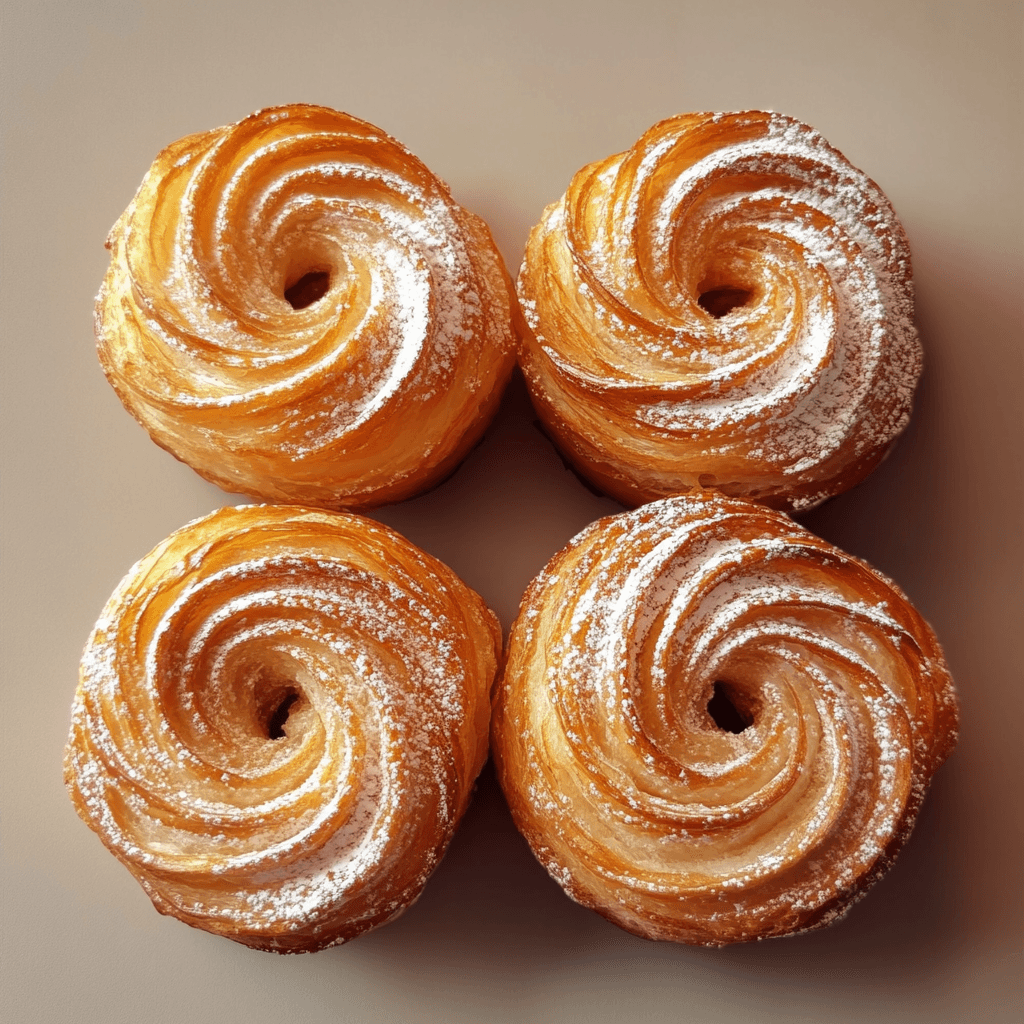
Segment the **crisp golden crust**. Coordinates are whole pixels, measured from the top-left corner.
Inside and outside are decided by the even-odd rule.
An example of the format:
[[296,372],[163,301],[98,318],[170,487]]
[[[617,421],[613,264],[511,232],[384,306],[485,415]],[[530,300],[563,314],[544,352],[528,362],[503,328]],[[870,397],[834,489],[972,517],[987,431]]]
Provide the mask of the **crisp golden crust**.
[[295,105],[263,110],[231,126],[184,138],[161,152],[108,239],[112,262],[97,301],[96,332],[101,365],[124,404],[162,447],[226,490],[332,508],[363,507],[406,498],[440,481],[472,447],[493,414],[514,362],[516,303],[510,280],[485,224],[453,202],[446,185],[396,141],[366,122],[324,107]]
[[65,759],[65,780],[79,814],[135,876],[161,912],[256,948],[285,952],[308,951],[343,942],[398,915],[415,900],[446,848],[487,755],[490,692],[501,651],[501,628],[482,600],[443,565],[386,527],[357,516],[286,507],[225,508],[176,532],[137,564],[114,592],[86,646]]
[[806,509],[860,481],[880,462],[908,420],[922,360],[914,323],[910,252],[901,226],[883,192],[811,128],[781,114],[687,114],[656,124],[627,152],[584,167],[531,233],[518,285],[528,326],[519,355],[536,407],[549,432],[584,475],[617,499],[631,505],[707,487],[787,510]]
[[491,749],[514,819],[538,858],[571,897],[639,936],[717,946],[818,927],[837,919],[886,869],[911,830],[930,778],[956,744],[956,697],[936,636],[895,585],[865,564],[806,532],[783,514],[718,495],[692,495],[665,500],[593,524],[556,556],[529,588],[509,640],[504,677],[496,692]]

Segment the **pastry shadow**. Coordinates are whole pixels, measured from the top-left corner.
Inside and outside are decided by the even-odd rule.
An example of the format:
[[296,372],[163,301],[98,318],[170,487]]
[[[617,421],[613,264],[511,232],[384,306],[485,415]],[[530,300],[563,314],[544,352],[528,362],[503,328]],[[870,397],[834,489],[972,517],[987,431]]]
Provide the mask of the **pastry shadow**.
[[535,414],[521,373],[517,368],[506,389],[497,414],[481,441],[447,479],[430,491],[408,501],[375,509],[369,513],[450,566],[466,583],[482,595],[501,622],[506,636],[518,611],[520,598],[533,578],[562,546],[592,521],[623,510],[619,503],[585,489],[547,438],[535,427]]
[[797,936],[711,949],[645,940],[632,936],[570,900],[537,862],[513,824],[490,763],[483,771],[471,806],[445,858],[415,906],[397,920],[347,946],[321,954],[359,961],[362,970],[379,974],[390,984],[423,993],[438,989],[457,963],[462,983],[478,991],[507,987],[520,993],[544,989],[556,979],[592,975],[651,981],[683,992],[701,976],[717,984],[758,989],[797,987],[807,991],[820,987],[842,1000],[844,988],[859,999],[932,988],[959,953],[957,933],[958,900],[952,851],[946,842],[952,812],[951,788],[940,772],[909,844],[893,868],[844,919],[827,928]]
[[997,485],[1001,495],[1022,492],[1019,462],[1010,467],[997,439],[1019,436],[1019,409],[998,401],[996,382],[1019,378],[1019,286],[1012,269],[989,253],[971,251],[958,239],[920,229],[914,232],[916,318],[924,350],[924,369],[909,424],[886,459],[863,483],[799,518],[809,529],[890,575],[928,615],[957,578],[978,580],[980,561],[995,549],[985,521],[993,521],[1019,553],[1022,539],[1008,510],[992,500],[992,488]]
[[490,761],[481,772],[474,798],[448,851],[417,903],[396,921],[328,955],[357,955],[394,979],[403,977],[411,983],[449,972],[455,962],[463,973],[480,981],[527,977],[534,972],[560,971],[603,942],[608,930],[617,931],[596,915],[569,900],[539,864],[513,823]]
[[826,928],[797,935],[716,949],[693,949],[691,954],[705,960],[716,960],[719,969],[767,980],[780,986],[820,984],[837,993],[846,986],[863,997],[873,990],[880,998],[897,990],[904,995],[915,988],[930,990],[961,954],[960,919],[961,896],[955,855],[948,841],[956,817],[954,787],[949,776],[941,770],[933,782],[914,831],[892,869],[839,921]]

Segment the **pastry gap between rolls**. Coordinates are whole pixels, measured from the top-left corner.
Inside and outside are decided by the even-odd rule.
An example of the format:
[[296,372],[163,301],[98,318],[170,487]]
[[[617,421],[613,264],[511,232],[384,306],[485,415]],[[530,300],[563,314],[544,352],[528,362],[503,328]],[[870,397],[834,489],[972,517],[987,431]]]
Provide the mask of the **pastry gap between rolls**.
[[707,706],[708,714],[716,726],[723,731],[735,734],[741,733],[753,724],[753,717],[748,710],[738,706],[738,702],[734,700],[735,693],[728,684],[721,681],[715,681],[712,694]]
[[299,690],[292,690],[287,693],[273,712],[267,722],[267,730],[268,738],[272,740],[280,739],[285,736],[284,728],[292,708],[301,696]]
[[297,681],[279,676],[269,670],[259,673],[255,682],[253,694],[256,725],[260,734],[268,740],[275,741],[286,738],[287,734],[286,726],[290,719],[304,708],[306,700],[305,693]]
[[304,273],[292,283],[286,286],[284,293],[285,298],[296,311],[309,307],[324,297],[329,289],[331,281],[331,274],[329,270],[321,269],[312,269]]
[[752,291],[747,289],[734,287],[716,287],[700,291],[697,301],[699,306],[716,319],[720,319],[737,308],[747,305],[752,297]]

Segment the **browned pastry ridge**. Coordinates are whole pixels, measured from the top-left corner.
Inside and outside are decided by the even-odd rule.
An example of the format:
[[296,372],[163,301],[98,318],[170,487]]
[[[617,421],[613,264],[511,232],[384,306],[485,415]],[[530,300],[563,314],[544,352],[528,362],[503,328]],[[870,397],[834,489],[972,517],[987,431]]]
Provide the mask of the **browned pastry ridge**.
[[861,481],[881,460],[908,421],[922,357],[914,323],[910,253],[903,230],[882,190],[809,127],[785,116],[754,111],[734,114],[686,114],[655,124],[630,150],[584,167],[531,233],[517,287],[529,329],[519,355],[536,408],[549,433],[579,470],[606,493],[629,505],[708,487],[789,511],[809,508]]
[[931,629],[895,585],[867,565],[808,533],[780,512],[710,493],[667,499],[592,524],[557,554],[529,588],[511,634],[492,724],[492,752],[514,819],[541,862],[571,897],[639,936],[719,946],[819,927],[841,916],[888,867],[908,836],[933,774],[955,746],[957,702],[943,654]]
[[357,516],[290,507],[225,508],[174,533],[135,566],[114,592],[86,646],[65,758],[65,780],[78,813],[141,884],[159,911],[253,947],[284,953],[310,951],[345,941],[396,917],[416,899],[448,845],[488,751],[489,696],[501,651],[501,628],[482,600],[446,567],[386,527]]
[[322,106],[296,105],[261,110],[237,124],[180,139],[159,154],[134,199],[110,233],[111,264],[97,301],[96,332],[101,365],[125,406],[163,447],[220,487],[265,498],[336,508],[369,506],[407,498],[442,480],[476,443],[493,414],[514,362],[513,318],[519,311],[506,270],[485,223],[453,202],[447,186],[395,140],[366,122]]

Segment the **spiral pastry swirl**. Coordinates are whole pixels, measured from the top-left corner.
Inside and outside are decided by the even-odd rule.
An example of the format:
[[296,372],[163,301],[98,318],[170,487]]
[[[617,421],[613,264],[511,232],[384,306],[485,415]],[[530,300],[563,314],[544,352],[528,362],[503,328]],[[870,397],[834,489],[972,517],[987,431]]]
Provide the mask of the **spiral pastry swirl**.
[[442,479],[472,447],[494,412],[514,362],[513,310],[518,310],[507,273],[485,224],[453,202],[446,185],[396,141],[366,122],[323,107],[298,105],[262,110],[234,125],[181,139],[161,152],[107,241],[113,259],[97,301],[96,330],[100,362],[122,401],[158,444],[226,490],[332,508],[368,506],[406,498]]
[[519,280],[519,295],[529,328],[519,355],[536,405],[548,430],[579,469],[609,494],[631,505],[707,487],[786,510],[806,509],[860,481],[879,463],[907,422],[922,360],[913,317],[910,252],[901,225],[882,191],[811,128],[781,114],[685,114],[654,125],[629,151],[589,165],[576,174],[562,199],[548,208],[531,234]]
[[491,611],[449,569],[382,525],[355,516],[284,507],[226,508],[175,533],[136,565],[115,591],[86,646],[65,759],[65,780],[78,813],[134,875],[161,912],[259,949],[300,953],[343,942],[396,916],[414,901],[445,851],[487,754],[490,690],[501,649],[500,629]]
[[515,821],[541,862],[570,896],[630,931],[649,938],[718,945],[820,927],[837,918],[885,871],[909,834],[931,776],[954,747],[958,708],[949,674],[933,632],[894,585],[867,565],[809,534],[781,513],[722,496],[696,494],[665,500],[592,524],[558,554],[529,588],[510,639],[492,727],[492,750]]

